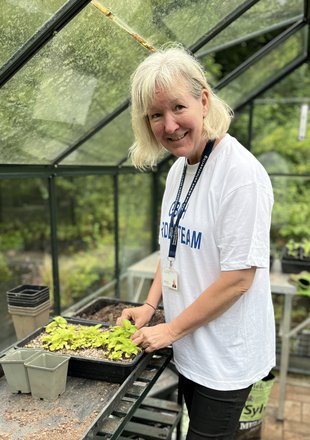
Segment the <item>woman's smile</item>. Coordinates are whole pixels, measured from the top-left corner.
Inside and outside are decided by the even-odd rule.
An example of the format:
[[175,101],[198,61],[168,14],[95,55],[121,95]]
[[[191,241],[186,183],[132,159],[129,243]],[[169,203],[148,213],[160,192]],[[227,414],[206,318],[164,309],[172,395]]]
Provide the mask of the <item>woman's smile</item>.
[[183,140],[187,134],[187,132],[183,133],[185,134],[180,135],[176,135],[172,137],[169,137],[168,139],[173,142],[175,142]]

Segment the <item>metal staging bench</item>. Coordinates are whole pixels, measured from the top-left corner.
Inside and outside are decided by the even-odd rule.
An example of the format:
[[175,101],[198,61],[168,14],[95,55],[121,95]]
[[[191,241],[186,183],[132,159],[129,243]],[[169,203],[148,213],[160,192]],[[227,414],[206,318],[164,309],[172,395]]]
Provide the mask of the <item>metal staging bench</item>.
[[289,274],[285,274],[280,271],[280,261],[275,261],[273,270],[272,270],[270,275],[271,283],[271,290],[273,294],[277,294],[284,295],[284,302],[281,327],[280,328],[280,335],[282,342],[281,346],[280,361],[279,395],[278,400],[278,411],[277,416],[278,420],[284,420],[284,411],[286,387],[286,382],[289,364],[290,348],[290,338],[296,334],[310,323],[310,316],[308,317],[296,327],[291,328],[291,323],[292,305],[293,299],[296,294],[296,287],[289,283]]
[[[131,419],[123,427],[121,420],[127,410],[127,406],[124,401],[113,413],[113,418],[109,419],[102,427],[96,438],[98,439],[106,439],[117,438],[116,435],[121,432],[120,440],[140,438],[151,440],[167,440],[171,438],[173,431],[177,426],[181,418],[182,410],[180,405],[174,402],[160,399],[146,397],[142,402],[138,409],[134,413]],[[130,405],[130,399],[127,404]]]
[[[172,350],[169,348],[144,356],[134,369],[121,385],[95,380],[76,377],[68,377],[66,391],[54,403],[35,399],[29,394],[13,394],[9,391],[7,383],[0,367],[0,438],[41,440],[47,438],[51,440],[61,438],[77,440],[103,438],[115,440],[120,436],[126,426],[125,436],[142,422],[149,423],[150,411],[154,412],[153,420],[163,421],[158,425],[147,429],[154,434],[155,438],[167,439],[178,422],[181,414],[180,408],[176,403],[150,399],[144,400],[162,373],[169,364],[172,357]],[[170,417],[166,416],[166,412],[170,412]],[[156,432],[160,436],[156,438]]]

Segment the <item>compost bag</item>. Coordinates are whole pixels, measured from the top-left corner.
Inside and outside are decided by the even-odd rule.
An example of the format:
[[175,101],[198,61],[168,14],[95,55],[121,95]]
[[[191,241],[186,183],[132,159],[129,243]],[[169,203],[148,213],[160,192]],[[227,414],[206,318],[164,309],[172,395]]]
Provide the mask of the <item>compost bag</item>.
[[254,384],[246,402],[239,421],[239,429],[235,440],[257,440],[261,439],[261,433],[262,423],[266,407],[275,378],[273,374],[270,372],[268,376]]

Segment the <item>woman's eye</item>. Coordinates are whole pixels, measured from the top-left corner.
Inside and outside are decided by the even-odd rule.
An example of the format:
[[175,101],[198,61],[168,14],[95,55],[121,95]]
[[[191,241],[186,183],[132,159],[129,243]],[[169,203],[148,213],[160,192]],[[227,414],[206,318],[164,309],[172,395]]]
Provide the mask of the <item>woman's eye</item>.
[[175,106],[175,109],[178,111],[182,110],[184,107],[183,105],[179,104]]
[[160,115],[159,113],[153,113],[155,114],[151,114],[150,117],[151,120],[157,119],[161,116]]

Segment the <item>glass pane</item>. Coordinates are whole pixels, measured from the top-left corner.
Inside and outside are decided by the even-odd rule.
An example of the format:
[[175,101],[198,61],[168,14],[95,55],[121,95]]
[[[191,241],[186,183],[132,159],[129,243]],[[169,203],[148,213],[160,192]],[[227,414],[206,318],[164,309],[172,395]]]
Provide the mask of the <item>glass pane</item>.
[[282,248],[287,241],[291,238],[299,241],[303,238],[309,239],[310,235],[310,207],[309,203],[310,197],[310,179],[308,178],[285,176],[273,176],[272,181],[275,199],[272,219],[271,238],[272,244],[276,251],[278,256],[280,256]]
[[[81,299],[103,287],[114,278],[114,233],[115,229],[114,218],[113,185],[113,178],[108,175],[65,178],[57,178],[58,222],[59,272],[61,294],[61,309],[64,310]],[[49,279],[50,273],[45,270],[44,276]]]
[[109,9],[127,25],[151,44],[156,47],[168,41],[177,41],[186,46],[190,46],[194,43],[203,35],[218,23],[223,18],[244,2],[241,0],[182,0],[177,1],[173,0],[166,1],[162,0],[155,1],[151,0],[131,0],[129,9],[127,0],[100,0],[100,3]]
[[1,0],[0,21],[0,45],[1,49],[0,54],[0,65],[4,64],[17,50],[21,46],[37,31],[39,27],[49,19],[67,0],[24,0],[20,1],[12,0]]
[[[294,173],[299,174],[310,173],[310,153],[309,144],[306,138],[300,138],[300,126],[304,104],[301,98],[299,103],[291,103],[287,100],[280,98],[270,102],[263,100],[259,100],[255,101],[254,110],[254,117],[252,147],[252,151],[261,161],[269,173]],[[279,116],[279,107],[283,108]]]
[[[151,216],[152,212],[151,208],[152,202],[151,197],[152,175],[144,173],[138,173],[140,174],[124,175],[119,176],[119,207],[120,227],[119,231],[120,253],[120,265],[123,272],[132,264],[138,261],[151,253],[151,240],[152,234],[151,230],[152,220]],[[129,298],[123,291],[120,296],[133,300],[135,298]]]
[[269,30],[274,29],[294,21],[295,19],[303,16],[304,0],[298,0],[291,2],[284,0],[261,0],[242,15],[208,43],[201,49],[197,52],[198,56],[217,50],[224,47],[228,47]]
[[294,60],[303,53],[305,32],[303,29],[292,36],[266,55],[260,60],[250,67],[242,74],[218,92],[218,95],[228,103],[232,108],[236,107],[246,100],[252,94],[283,69],[286,65]]
[[130,75],[136,66],[149,52],[95,8],[89,5],[42,49],[38,54],[1,89],[0,114],[0,128],[3,140],[0,147],[0,162],[11,163],[48,163],[68,146],[108,114],[127,98]]
[[61,164],[84,165],[116,165],[128,156],[128,147],[133,143],[133,136],[130,117],[129,110],[126,110],[82,145],[65,159]]
[[[269,173],[305,174],[310,172],[310,152],[308,143],[309,131],[309,113],[310,99],[307,92],[310,88],[309,64],[304,64],[258,98],[253,101],[253,117],[251,150],[261,161]],[[238,116],[233,127],[237,136],[239,132],[247,128],[247,124],[244,119],[244,126],[242,130],[242,121]],[[244,116],[248,113],[248,106],[241,111]]]
[[42,281],[41,274],[41,267],[44,263],[45,255],[50,249],[50,237],[49,214],[47,197],[48,191],[47,180],[34,178],[32,179],[0,180],[0,281],[0,351],[16,341],[16,337],[12,317],[8,312],[8,307],[6,294],[8,290],[23,284],[41,285]]
[[249,146],[249,134],[248,130],[249,124],[249,110],[248,106],[244,107],[241,112],[235,113],[230,126],[229,131],[230,134],[238,139],[238,140],[245,148],[250,149]]

